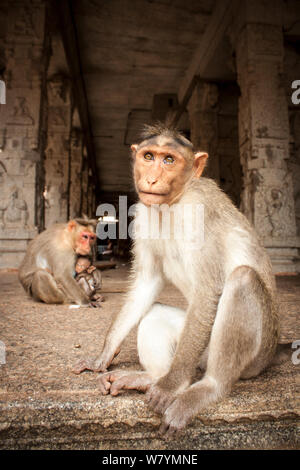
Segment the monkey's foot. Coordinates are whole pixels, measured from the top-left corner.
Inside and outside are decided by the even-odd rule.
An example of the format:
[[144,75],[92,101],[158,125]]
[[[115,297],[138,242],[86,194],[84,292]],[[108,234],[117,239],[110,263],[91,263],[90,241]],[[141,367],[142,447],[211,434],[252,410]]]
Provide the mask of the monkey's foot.
[[167,438],[177,436],[182,431],[192,418],[194,418],[199,412],[207,407],[221,398],[218,389],[216,381],[208,377],[205,378],[194,384],[178,394],[176,398],[165,411],[160,429],[161,433],[166,434]]
[[195,410],[196,409],[192,406],[196,404],[189,402],[188,393],[183,391],[166,410],[163,417],[162,423],[159,430],[161,434],[165,434],[166,438],[177,438],[180,432],[184,429],[188,423],[196,414]]
[[137,390],[145,393],[148,389],[152,382],[151,378],[146,372],[138,371],[131,371],[118,370],[101,374],[97,381],[99,385],[100,391],[102,395],[106,395],[110,393],[113,396],[117,396],[121,390]]
[[102,359],[102,355],[98,360],[88,359],[83,359],[77,362],[77,363],[71,370],[74,374],[78,374],[77,375],[86,370],[89,370],[95,372],[105,372],[111,363],[114,358],[119,354],[120,350],[120,348],[118,348],[115,352],[110,358],[106,360]]
[[150,388],[147,394],[147,400],[149,407],[158,413],[163,414],[169,406],[176,398],[176,394],[172,392],[162,388],[157,384],[153,384]]

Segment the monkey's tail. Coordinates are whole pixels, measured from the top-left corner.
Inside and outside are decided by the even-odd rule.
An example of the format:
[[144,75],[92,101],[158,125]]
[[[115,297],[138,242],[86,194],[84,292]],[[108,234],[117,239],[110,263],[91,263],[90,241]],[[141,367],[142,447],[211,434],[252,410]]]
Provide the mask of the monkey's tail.
[[277,347],[275,354],[271,362],[271,365],[278,365],[288,361],[289,360],[291,360],[291,356],[293,351],[292,347],[292,343],[288,343],[284,344],[278,344]]

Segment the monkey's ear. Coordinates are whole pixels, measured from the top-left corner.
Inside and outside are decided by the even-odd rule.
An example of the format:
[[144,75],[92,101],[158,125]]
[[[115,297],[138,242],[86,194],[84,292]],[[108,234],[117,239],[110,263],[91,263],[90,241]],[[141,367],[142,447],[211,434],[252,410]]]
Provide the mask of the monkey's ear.
[[74,220],[70,220],[72,221],[69,221],[67,226],[68,230],[69,231],[71,232],[73,230],[77,227],[77,222]]
[[194,154],[195,159],[194,160],[194,166],[193,164],[194,171],[194,175],[196,178],[200,178],[204,170],[208,156],[208,154],[204,152],[198,152]]
[[137,150],[138,146],[138,144],[132,144],[131,147],[132,152],[132,156],[134,156]]

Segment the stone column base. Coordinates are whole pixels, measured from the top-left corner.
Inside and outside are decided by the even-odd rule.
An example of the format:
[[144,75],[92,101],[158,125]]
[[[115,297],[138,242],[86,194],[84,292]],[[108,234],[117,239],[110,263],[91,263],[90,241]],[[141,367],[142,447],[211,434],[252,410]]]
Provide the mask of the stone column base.
[[300,237],[296,237],[282,241],[270,240],[264,240],[263,243],[267,250],[271,259],[274,273],[282,274],[287,273],[300,273]]
[[37,228],[23,229],[6,228],[0,231],[0,268],[18,268],[22,261],[25,255],[27,248],[28,244],[38,233]]

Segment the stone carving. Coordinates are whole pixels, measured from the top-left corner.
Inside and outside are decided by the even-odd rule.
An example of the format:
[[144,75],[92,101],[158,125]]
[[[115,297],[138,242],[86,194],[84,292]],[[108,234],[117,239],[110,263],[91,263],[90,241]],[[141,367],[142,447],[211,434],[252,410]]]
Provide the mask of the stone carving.
[[217,85],[213,84],[205,83],[202,88],[202,106],[201,106],[203,111],[211,111],[216,109],[218,105],[218,102],[219,94]]
[[15,20],[14,29],[14,34],[18,36],[24,36],[37,37],[37,33],[35,29],[35,26],[33,16],[33,10],[27,5],[23,5],[20,7],[20,11],[16,21]]
[[48,81],[48,88],[49,98],[51,102],[58,104],[62,104],[67,102],[68,93],[69,85],[69,78],[61,74],[54,74]]
[[205,171],[205,175],[217,180],[219,180],[219,159],[217,151],[218,141],[218,101],[219,95],[218,88],[215,84],[199,82],[195,90],[189,104],[189,108],[191,127],[191,138],[195,147],[208,152],[210,157],[208,162],[208,166]]
[[24,97],[16,97],[15,100],[15,104],[13,108],[13,111],[9,118],[9,120],[7,124],[12,125],[34,125],[34,120],[30,113],[27,103],[27,99]]
[[67,122],[67,110],[62,107],[56,106],[55,108],[53,105],[49,111],[49,125],[60,126],[66,126]]
[[256,212],[255,217],[255,224],[260,234],[265,237],[279,238],[290,237],[296,237],[295,229],[294,206],[293,200],[289,196],[288,188],[292,182],[288,178],[283,184],[276,186],[272,186],[265,182],[265,178],[258,172],[257,173],[256,187],[254,195]]
[[28,215],[27,205],[25,200],[23,199],[21,190],[18,188],[14,188],[9,196],[7,206],[6,204],[6,208],[2,201],[1,208],[4,212],[3,219],[5,229],[6,228],[11,228],[24,227],[27,225]]
[[295,209],[296,217],[297,230],[297,234],[300,235],[300,110],[297,109],[290,112],[289,118],[290,122],[290,157],[288,162],[288,166],[291,172],[293,180],[294,190]]
[[3,162],[0,162],[0,191],[1,195],[0,204],[0,220],[2,229],[9,228],[18,228],[27,226],[28,216],[28,211],[26,202],[23,197],[22,190],[16,186],[12,178],[8,175],[7,170]]

